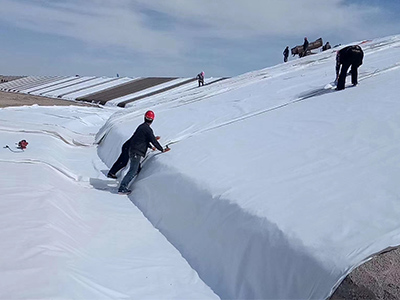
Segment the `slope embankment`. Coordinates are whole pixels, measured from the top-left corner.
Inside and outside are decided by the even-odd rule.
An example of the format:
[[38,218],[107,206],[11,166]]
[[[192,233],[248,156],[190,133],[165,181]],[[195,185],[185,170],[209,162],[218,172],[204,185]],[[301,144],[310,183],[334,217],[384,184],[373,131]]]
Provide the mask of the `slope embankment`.
[[396,195],[400,194],[396,178],[400,176],[396,164],[400,159],[395,141],[400,137],[398,127],[399,111],[396,88],[399,74],[398,37],[362,43],[365,53],[365,61],[360,69],[359,86],[353,87],[348,83],[346,90],[338,92],[325,87],[334,77],[335,51],[326,52],[224,81],[216,88],[211,87],[169,98],[165,96],[162,103],[139,100],[134,109],[127,109],[110,119],[98,134],[99,156],[110,166],[118,155],[122,144],[142,120],[144,110],[153,109],[158,117],[153,125],[155,133],[162,136],[161,143],[172,144],[170,152],[149,159],[133,185],[133,192],[130,198],[156,227],[167,237],[197,271],[205,282],[223,298],[323,299],[328,297],[351,271],[388,247],[400,245],[400,224],[396,212],[400,209]]

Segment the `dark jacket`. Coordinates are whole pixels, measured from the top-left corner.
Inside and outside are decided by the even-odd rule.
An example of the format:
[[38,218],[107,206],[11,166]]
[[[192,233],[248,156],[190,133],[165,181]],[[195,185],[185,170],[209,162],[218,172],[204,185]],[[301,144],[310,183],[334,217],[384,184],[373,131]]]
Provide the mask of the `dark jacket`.
[[145,156],[150,143],[156,147],[159,151],[163,152],[163,148],[162,147],[156,139],[154,135],[153,131],[148,123],[145,122],[138,126],[138,127],[132,136],[129,140],[130,147],[131,151],[138,154],[143,157]]
[[204,82],[204,77],[202,73],[199,73],[197,76],[198,81],[203,82]]
[[331,46],[328,41],[322,48],[322,51],[327,51],[325,50],[331,49]]
[[351,45],[353,46],[348,46],[344,48],[337,52],[336,61],[336,71],[337,75],[339,73],[340,65],[352,65],[356,68],[358,68],[363,62],[363,58],[364,54],[360,46],[356,45]]
[[289,49],[290,48],[286,47],[283,53],[284,57],[288,57],[289,53]]
[[303,51],[307,51],[308,49],[309,43],[307,39],[305,39],[303,45]]

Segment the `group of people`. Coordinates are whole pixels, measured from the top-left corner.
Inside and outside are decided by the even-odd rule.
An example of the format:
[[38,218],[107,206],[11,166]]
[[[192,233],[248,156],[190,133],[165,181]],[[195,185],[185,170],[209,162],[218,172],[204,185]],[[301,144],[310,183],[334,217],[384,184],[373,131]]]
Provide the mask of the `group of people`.
[[[303,47],[303,51],[300,53],[299,54],[300,57],[306,56],[308,54],[309,48],[309,42],[306,36],[304,39],[304,41],[302,47]],[[288,61],[289,51],[289,46],[286,46],[286,47],[283,52],[284,59],[284,63]],[[322,51],[327,51],[325,50],[331,49],[331,45],[327,41],[326,44],[322,46]]]
[[[304,40],[303,45],[303,49],[302,53],[299,53],[299,55],[300,57],[308,55],[307,54],[309,43],[307,37],[305,37]],[[288,61],[289,51],[289,46],[286,46],[286,47],[283,52],[284,60],[284,62],[286,62]]]
[[[109,171],[107,177],[115,179],[118,178],[116,174],[130,162],[130,166],[128,171],[120,183],[118,190],[118,194],[128,194],[132,192],[129,188],[129,184],[141,169],[141,161],[146,155],[148,149],[157,150],[162,152],[166,152],[170,150],[169,146],[163,147],[158,141],[160,137],[154,135],[151,125],[154,120],[155,116],[154,112],[150,110],[145,113],[143,123],[139,125],[131,137],[123,144],[120,155]],[[356,45],[352,45],[343,48],[337,52],[336,59],[336,77],[335,81],[337,90],[343,90],[345,87],[345,82],[348,70],[351,65],[351,81],[353,85],[358,85],[358,68],[363,62],[364,53],[360,46]],[[204,85],[204,73],[203,71],[197,75],[199,86]],[[289,52],[288,45],[284,53],[286,63]],[[307,38],[305,38],[305,45],[304,49],[307,49],[308,43]]]
[[[345,87],[345,81],[347,74],[348,69],[351,67],[350,74],[351,72],[351,80],[353,85],[358,85],[358,67],[362,64],[364,55],[363,51],[360,46],[356,45],[351,45],[353,46],[348,46],[338,51],[336,57],[336,77],[335,81],[337,90],[343,90]],[[305,56],[307,52],[309,43],[305,36],[303,46],[303,52]],[[289,54],[289,46],[287,46],[283,52],[284,62],[287,62]],[[322,51],[325,51],[332,48],[328,41],[322,48]]]

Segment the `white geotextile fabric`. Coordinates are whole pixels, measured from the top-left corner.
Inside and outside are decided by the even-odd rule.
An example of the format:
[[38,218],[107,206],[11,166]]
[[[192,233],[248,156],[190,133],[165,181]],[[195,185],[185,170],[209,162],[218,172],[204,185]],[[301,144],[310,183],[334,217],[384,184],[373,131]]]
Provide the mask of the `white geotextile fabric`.
[[[95,134],[114,110],[85,107],[45,107],[33,106],[0,109],[0,141],[3,146],[0,161],[2,174],[0,182],[0,299],[219,299],[202,280],[181,255],[159,231],[155,229],[134,204],[128,198],[115,194],[116,182],[105,177],[108,168],[98,157],[96,147],[93,143]],[[16,148],[15,143],[22,139],[29,141],[25,151]]]
[[336,92],[328,86],[335,78],[335,49],[226,80],[211,86],[190,90],[178,96],[171,91],[171,98],[167,94],[155,101],[150,98],[137,101],[133,106],[112,116],[97,135],[100,156],[109,167],[119,154],[121,145],[142,121],[144,112],[148,109],[155,110],[156,118],[152,127],[163,145],[170,143],[171,152],[150,158],[134,183],[131,199],[154,225],[172,242],[198,272],[203,280],[222,298],[301,299],[325,299],[348,273],[371,256],[388,247],[400,245],[400,209],[398,180],[400,176],[398,142],[400,135],[400,103],[398,99],[398,80],[400,73],[400,36],[395,36],[367,42],[358,42],[365,51],[364,63],[359,70],[359,86]]
[[[214,299],[218,298],[307,299],[325,299],[351,270],[385,248],[400,245],[399,162],[398,141],[400,137],[398,87],[400,68],[400,35],[361,43],[365,53],[364,64],[360,67],[359,86],[336,92],[326,86],[334,79],[335,49],[262,70],[245,74],[207,86],[142,99],[127,109],[83,107],[25,107],[0,109],[0,142],[16,152],[15,143],[24,138],[29,142],[27,151],[17,153],[3,147],[0,162],[4,176],[0,177],[1,221],[0,238],[0,298],[49,298]],[[128,197],[114,194],[119,183],[104,176],[120,153],[121,146],[143,120],[143,113],[150,108],[156,112],[156,118],[152,127],[163,145],[169,144],[172,150],[154,157],[152,152],[132,186],[134,192]]]

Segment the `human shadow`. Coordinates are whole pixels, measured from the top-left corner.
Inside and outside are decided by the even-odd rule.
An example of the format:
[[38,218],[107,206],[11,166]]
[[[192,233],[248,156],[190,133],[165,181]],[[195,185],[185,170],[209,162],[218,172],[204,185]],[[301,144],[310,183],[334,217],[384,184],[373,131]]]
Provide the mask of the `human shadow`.
[[335,89],[330,87],[326,88],[327,87],[323,87],[321,88],[315,89],[307,91],[298,95],[298,99],[299,99],[303,100],[322,95],[332,93],[337,91]]

